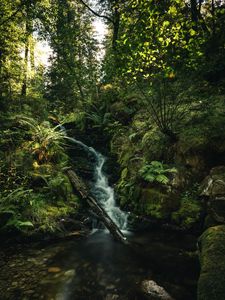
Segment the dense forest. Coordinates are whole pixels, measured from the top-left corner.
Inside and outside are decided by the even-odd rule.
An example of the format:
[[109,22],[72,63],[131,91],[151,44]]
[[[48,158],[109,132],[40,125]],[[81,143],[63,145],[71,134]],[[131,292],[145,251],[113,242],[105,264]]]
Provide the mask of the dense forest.
[[[0,211],[0,238],[3,249],[0,253],[0,299],[108,299],[172,299],[225,300],[225,30],[225,2],[221,0],[77,0],[0,0]],[[107,205],[98,200],[119,230],[134,232],[138,235],[155,233],[160,241],[161,233],[176,235],[176,241],[194,235],[194,247],[187,251],[188,258],[200,263],[200,272],[191,284],[192,294],[185,294],[168,284],[169,279],[158,279],[159,284],[167,288],[172,297],[159,285],[157,289],[146,281],[142,282],[142,290],[137,295],[108,293],[94,295],[84,290],[77,296],[57,296],[32,292],[34,288],[23,289],[16,279],[12,279],[13,259],[12,247],[33,248],[33,243],[78,237],[85,240],[96,223],[96,214],[90,211],[90,203],[84,199],[82,189],[88,189],[87,197],[98,199],[101,190],[108,195]],[[104,38],[101,42],[96,33],[96,19],[106,28]],[[68,173],[70,168],[76,177],[83,182],[76,186]],[[55,276],[60,274],[60,268],[50,267],[47,271]],[[143,251],[147,258],[153,250],[143,246]],[[123,224],[114,220],[116,216],[125,220]],[[48,48],[48,56],[44,62],[43,54]],[[92,191],[96,180],[97,191]],[[5,285],[12,284],[11,288],[6,289]],[[66,274],[73,277],[74,273]]]

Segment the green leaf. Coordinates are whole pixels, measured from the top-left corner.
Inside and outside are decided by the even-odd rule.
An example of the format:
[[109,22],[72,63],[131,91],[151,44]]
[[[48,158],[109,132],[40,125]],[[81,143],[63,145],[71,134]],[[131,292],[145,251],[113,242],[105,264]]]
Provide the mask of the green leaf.
[[168,27],[170,24],[170,22],[168,21],[164,21],[163,23],[163,27]]
[[18,226],[21,227],[34,227],[33,223],[29,221],[18,221]]
[[168,177],[162,174],[161,174],[156,177],[156,181],[161,182],[159,183],[167,184],[169,181]]
[[191,36],[192,36],[196,35],[196,31],[192,29],[191,28],[189,32]]

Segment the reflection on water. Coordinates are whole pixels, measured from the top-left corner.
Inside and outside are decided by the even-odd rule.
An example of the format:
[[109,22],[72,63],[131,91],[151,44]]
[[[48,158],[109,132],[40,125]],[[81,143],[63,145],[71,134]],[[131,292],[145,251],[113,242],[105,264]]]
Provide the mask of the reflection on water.
[[[165,288],[176,300],[195,299],[198,270],[197,260],[186,254],[189,249],[189,245],[193,244],[193,239],[189,237],[175,236],[170,236],[161,232],[153,233],[146,235],[129,235],[133,247],[123,245],[117,242],[105,231],[98,230],[87,238],[80,240],[68,241],[42,246],[38,246],[24,250],[22,254],[15,256],[11,260],[12,265],[15,258],[17,265],[14,270],[15,277],[20,278],[19,297],[13,296],[0,299],[22,299],[26,300],[30,299],[63,300],[99,300],[107,299],[136,300],[146,299],[143,294],[140,288],[141,282],[146,279],[152,279]],[[24,266],[30,269],[30,277],[33,276],[33,280],[28,285],[29,275]]]

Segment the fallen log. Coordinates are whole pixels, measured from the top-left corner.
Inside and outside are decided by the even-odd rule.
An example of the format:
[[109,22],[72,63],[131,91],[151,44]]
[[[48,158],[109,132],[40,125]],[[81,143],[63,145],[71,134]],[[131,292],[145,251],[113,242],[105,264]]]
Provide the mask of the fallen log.
[[67,169],[66,171],[67,175],[76,191],[80,194],[81,198],[84,199],[91,209],[98,217],[103,223],[107,229],[108,229],[115,239],[121,242],[126,244],[128,243],[126,238],[118,227],[109,216],[103,208],[102,208],[94,197],[90,195],[90,193],[86,185],[78,175],[71,169]]

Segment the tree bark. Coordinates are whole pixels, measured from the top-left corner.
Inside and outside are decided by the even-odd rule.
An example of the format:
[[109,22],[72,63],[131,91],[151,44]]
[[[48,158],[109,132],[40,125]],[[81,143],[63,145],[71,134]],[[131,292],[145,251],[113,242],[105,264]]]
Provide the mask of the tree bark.
[[120,14],[118,9],[117,6],[114,10],[114,15],[113,30],[112,47],[114,51],[116,50],[117,42],[119,33],[120,21]]
[[128,244],[126,238],[118,227],[108,215],[104,209],[98,204],[95,198],[91,196],[86,185],[85,184],[77,175],[73,170],[69,169],[66,172],[72,184],[75,189],[79,194],[83,200],[85,200],[91,209],[99,218],[104,224],[105,226],[110,232],[116,240],[125,244]]
[[29,39],[28,36],[25,44],[25,52],[24,63],[25,65],[24,76],[21,92],[21,96],[26,96],[27,92],[27,81],[28,65],[28,61],[29,45]]
[[24,77],[22,86],[21,93],[22,96],[26,96],[27,92],[27,87],[28,69],[28,58],[30,43],[30,35],[31,37],[33,27],[31,15],[31,10],[30,3],[27,3],[26,8],[26,15],[25,34],[25,56],[24,60],[25,64]]

